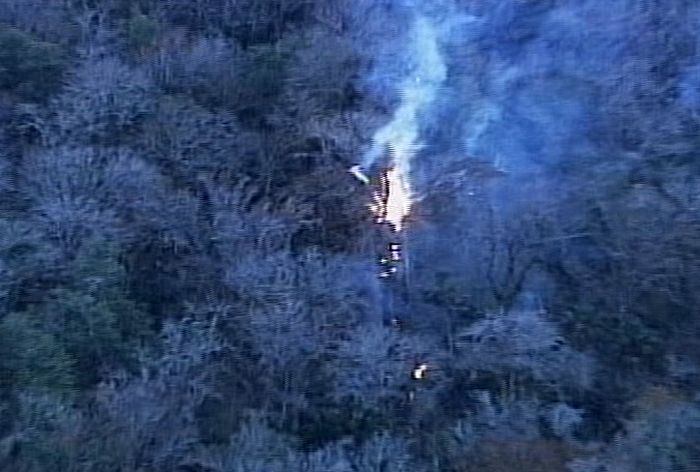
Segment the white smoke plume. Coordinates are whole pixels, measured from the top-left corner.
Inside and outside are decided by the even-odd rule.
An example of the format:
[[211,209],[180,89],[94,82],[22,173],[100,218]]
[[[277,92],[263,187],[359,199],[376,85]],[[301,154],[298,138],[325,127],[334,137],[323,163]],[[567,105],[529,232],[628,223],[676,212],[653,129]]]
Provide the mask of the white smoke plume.
[[392,120],[375,133],[371,148],[365,155],[362,167],[368,170],[386,150],[390,150],[393,164],[402,175],[408,176],[410,172],[410,159],[420,148],[419,135],[420,115],[433,101],[439,88],[446,78],[447,70],[439,48],[440,33],[432,21],[427,16],[417,16],[410,33],[410,56],[412,60],[409,74],[399,86],[401,97],[401,104],[394,114]]

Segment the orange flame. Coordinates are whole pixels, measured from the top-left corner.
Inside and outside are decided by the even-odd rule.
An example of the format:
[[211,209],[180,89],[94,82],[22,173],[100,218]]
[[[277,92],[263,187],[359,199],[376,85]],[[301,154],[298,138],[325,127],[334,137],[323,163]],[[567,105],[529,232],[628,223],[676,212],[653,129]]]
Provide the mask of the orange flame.
[[411,207],[411,201],[409,189],[403,175],[394,167],[389,169],[386,174],[388,186],[388,191],[386,216],[386,220],[392,224],[395,232],[400,232],[402,228],[405,217],[409,215]]
[[386,170],[381,177],[380,189],[374,193],[373,202],[369,204],[370,211],[375,215],[377,223],[389,222],[395,232],[400,232],[403,227],[403,221],[410,212],[411,206],[411,200],[409,188],[403,176],[395,166]]

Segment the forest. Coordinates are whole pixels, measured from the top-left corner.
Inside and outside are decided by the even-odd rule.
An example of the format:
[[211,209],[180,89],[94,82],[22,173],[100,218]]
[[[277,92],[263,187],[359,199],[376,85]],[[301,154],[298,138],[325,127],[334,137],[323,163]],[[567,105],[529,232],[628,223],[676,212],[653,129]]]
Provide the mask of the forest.
[[0,0],[0,472],[700,472],[700,3],[692,0]]

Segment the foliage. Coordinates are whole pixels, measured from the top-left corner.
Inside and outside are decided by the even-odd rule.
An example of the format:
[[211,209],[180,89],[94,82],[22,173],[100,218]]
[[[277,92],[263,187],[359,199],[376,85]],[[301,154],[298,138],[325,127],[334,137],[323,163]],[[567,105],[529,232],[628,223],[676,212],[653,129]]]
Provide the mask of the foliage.
[[32,309],[32,316],[41,322],[44,329],[52,333],[76,362],[76,367],[80,373],[79,378],[82,385],[94,385],[103,372],[119,367],[135,367],[135,354],[141,343],[149,337],[150,327],[144,312],[137,304],[128,299],[125,293],[125,276],[123,268],[116,259],[116,254],[109,247],[97,247],[87,248],[74,263],[71,283],[52,291],[49,298],[43,306]]
[[143,71],[131,69],[116,57],[97,57],[89,56],[71,74],[62,93],[52,101],[51,110],[53,128],[45,138],[47,144],[105,144],[110,145],[121,144],[130,139],[138,130],[145,119],[152,113],[155,99],[150,81]]
[[29,35],[18,30],[0,25],[0,90],[14,94],[22,100],[34,101],[45,99],[61,85],[62,75],[66,66],[64,54],[57,45],[36,40]]
[[136,9],[128,21],[127,30],[127,40],[130,48],[138,55],[142,55],[152,48],[156,45],[158,29],[157,24],[150,18]]
[[263,44],[243,50],[236,44],[222,37],[200,38],[191,43],[176,45],[151,65],[152,73],[158,83],[168,91],[187,94],[193,97],[202,105],[209,108],[223,108],[236,112],[241,118],[245,113],[265,114],[272,111],[272,107],[284,86],[286,64],[294,43],[290,41],[271,45]]
[[556,327],[544,318],[544,314],[535,312],[514,312],[507,315],[495,315],[475,323],[458,334],[457,346],[463,359],[463,368],[498,372],[511,371],[515,374],[524,372],[532,376],[534,381],[552,386],[558,385],[562,388],[589,388],[592,384],[594,372],[594,364],[591,358],[570,348],[564,339],[558,335]]
[[700,416],[696,405],[680,402],[676,402],[651,411],[642,412],[640,416],[631,421],[627,426],[627,434],[619,437],[607,448],[598,455],[588,459],[576,461],[572,466],[574,472],[583,472],[601,467],[622,471],[675,471],[694,467],[700,455],[697,445],[697,439],[700,432]]
[[143,142],[138,145],[149,160],[157,164],[180,184],[194,186],[201,175],[210,175],[217,183],[228,184],[242,179],[243,175],[256,174],[256,162],[244,154],[254,154],[256,147],[255,137],[241,132],[238,124],[230,113],[218,113],[209,111],[183,96],[167,96],[159,100],[154,114],[144,125]]
[[158,195],[159,176],[128,148],[83,147],[62,146],[46,148],[39,152],[26,156],[22,168],[23,179],[27,189],[32,189],[30,215],[33,223],[49,242],[56,247],[68,258],[74,257],[83,245],[92,241],[110,241],[125,242],[139,225],[131,224],[127,230],[121,223],[125,221],[144,220],[159,202]]
[[46,330],[37,319],[29,316],[25,313],[14,313],[4,317],[0,325],[1,350],[0,365],[2,388],[16,388],[20,390],[27,390],[69,392],[77,382],[78,368],[74,358],[56,336]]
[[[689,1],[500,2],[335,0],[0,0],[0,470],[90,472],[349,472],[567,470],[579,472],[695,470],[700,459],[697,392],[700,387],[700,176],[698,171],[700,8]],[[431,105],[415,116],[421,141],[413,160],[414,209],[405,233],[395,235],[374,224],[366,207],[374,192],[347,173],[402,101],[420,98],[404,92],[426,50],[406,51],[418,15],[434,23],[447,73]],[[402,272],[386,280],[377,278],[375,252],[399,236],[403,245]]]
[[74,44],[77,39],[77,30],[75,22],[71,17],[67,2],[58,2],[51,0],[0,0],[0,22],[10,25],[19,30],[37,37],[43,41],[60,44]]

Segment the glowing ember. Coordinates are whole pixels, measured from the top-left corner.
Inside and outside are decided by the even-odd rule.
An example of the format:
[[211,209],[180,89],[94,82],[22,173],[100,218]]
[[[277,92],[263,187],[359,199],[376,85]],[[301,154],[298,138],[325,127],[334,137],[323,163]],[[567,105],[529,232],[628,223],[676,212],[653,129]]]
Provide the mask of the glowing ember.
[[423,379],[426,377],[428,368],[427,364],[424,363],[419,365],[413,370],[412,375],[413,379],[418,380]]

